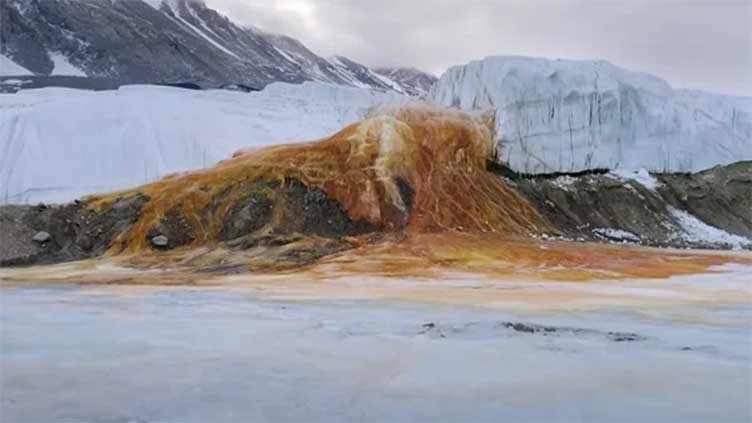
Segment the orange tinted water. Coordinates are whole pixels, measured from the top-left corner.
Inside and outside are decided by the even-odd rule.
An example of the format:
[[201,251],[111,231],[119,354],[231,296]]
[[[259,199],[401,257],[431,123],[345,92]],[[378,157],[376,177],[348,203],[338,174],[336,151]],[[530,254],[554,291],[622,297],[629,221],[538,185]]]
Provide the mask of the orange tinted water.
[[580,281],[634,278],[663,278],[675,275],[684,275],[704,272],[711,266],[732,262],[752,264],[752,255],[719,254],[646,248],[642,247],[559,241],[544,241],[517,237],[513,238],[492,234],[473,234],[453,232],[413,234],[366,245],[322,260],[310,269],[311,273],[322,278],[344,275],[368,275],[406,278],[434,278],[448,272],[474,273],[502,280],[531,280]]

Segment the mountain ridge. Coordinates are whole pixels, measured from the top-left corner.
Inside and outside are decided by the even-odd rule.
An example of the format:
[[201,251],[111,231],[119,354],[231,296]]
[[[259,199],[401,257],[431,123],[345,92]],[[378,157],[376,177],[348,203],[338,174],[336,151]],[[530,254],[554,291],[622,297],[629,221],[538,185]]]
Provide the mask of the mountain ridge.
[[229,86],[241,86],[257,90],[273,82],[301,83],[307,81],[314,81],[407,93],[411,90],[357,62],[342,56],[326,59],[309,50],[303,43],[288,36],[268,33],[250,26],[240,26],[199,0],[96,0],[84,2],[73,0],[9,0],[0,4],[0,19],[5,29],[0,32],[0,55],[35,75],[54,75],[57,57],[69,71],[77,69],[88,77],[110,78],[125,83],[193,83],[203,88],[221,88]]

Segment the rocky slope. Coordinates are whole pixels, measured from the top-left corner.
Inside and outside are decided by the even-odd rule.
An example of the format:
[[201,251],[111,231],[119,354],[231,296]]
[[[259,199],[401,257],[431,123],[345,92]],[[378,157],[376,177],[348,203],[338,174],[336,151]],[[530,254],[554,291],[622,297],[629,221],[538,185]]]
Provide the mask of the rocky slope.
[[349,59],[336,57],[329,60],[318,56],[294,39],[240,26],[196,0],[158,0],[146,2],[141,0],[112,1],[106,0],[8,0],[0,3],[0,20],[3,24],[0,33],[0,74],[18,76],[22,74],[84,76],[108,79],[119,83],[193,83],[205,88],[229,87],[259,89],[274,81],[296,83],[315,81],[404,92],[401,85]]
[[[217,247],[244,251],[258,247],[280,247],[301,242],[307,254],[296,247],[292,254],[296,259],[346,248],[352,243],[345,237],[367,233],[424,232],[455,230],[502,233],[519,236],[552,231],[538,213],[501,178],[485,171],[486,159],[493,149],[490,129],[482,118],[434,109],[391,109],[349,127],[326,139],[313,143],[284,145],[242,153],[210,169],[168,177],[140,188],[92,197],[83,202],[60,206],[9,206],[1,208],[0,223],[8,239],[0,249],[0,263],[17,264],[76,259],[101,254],[105,249],[113,253],[140,253],[184,247]],[[217,266],[227,264],[226,258],[203,257]]]
[[[91,197],[81,202],[58,206],[1,206],[0,225],[4,239],[0,246],[0,264],[11,265],[66,261],[97,256],[103,253],[132,255],[153,265],[192,265],[221,272],[299,266],[335,252],[391,239],[393,248],[406,248],[409,255],[431,254],[431,234],[455,234],[451,242],[461,242],[462,247],[444,249],[435,260],[473,261],[474,246],[483,245],[490,251],[504,250],[498,240],[524,240],[535,237],[636,243],[659,246],[712,248],[752,248],[752,162],[743,162],[694,174],[601,173],[528,177],[510,172],[500,175],[498,167],[487,168],[494,151],[491,123],[487,118],[422,107],[387,109],[318,142],[277,146],[241,153],[209,169],[175,175],[137,188]],[[553,262],[576,258],[559,245]],[[516,246],[526,258],[540,248],[526,244]],[[362,251],[364,257],[380,254],[376,246]]]
[[501,160],[516,171],[531,173],[571,172],[597,168],[645,169],[660,172],[694,172],[717,165],[752,159],[752,99],[673,89],[668,83],[652,75],[629,71],[603,61],[575,61],[499,56],[485,59],[449,69],[432,88],[428,98],[440,104],[465,109],[496,109],[497,131]]
[[697,173],[667,173],[627,172],[587,173],[576,176],[564,175],[512,176],[511,180],[520,191],[561,233],[565,239],[618,242],[667,247],[676,247],[752,249],[752,161],[716,167]]

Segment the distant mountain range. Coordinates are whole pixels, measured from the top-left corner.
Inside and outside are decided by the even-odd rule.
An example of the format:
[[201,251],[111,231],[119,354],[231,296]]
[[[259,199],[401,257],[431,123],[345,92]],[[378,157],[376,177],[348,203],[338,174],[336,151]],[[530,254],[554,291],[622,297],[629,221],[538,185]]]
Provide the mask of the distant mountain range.
[[[251,91],[271,85],[307,84],[263,91],[252,112],[270,119],[269,125],[311,125],[300,114],[311,113],[300,99],[310,97],[332,116],[315,116],[315,120],[338,119],[338,114],[361,101],[369,107],[408,100],[403,94],[418,96],[436,105],[467,110],[494,110],[498,160],[516,172],[536,174],[604,169],[645,170],[663,172],[692,172],[752,158],[752,98],[727,96],[675,88],[656,76],[628,70],[600,60],[555,60],[516,56],[490,57],[448,69],[439,79],[410,68],[370,68],[339,55],[326,59],[312,52],[296,39],[240,26],[196,0],[0,0],[0,92],[53,86],[105,90],[136,83],[178,85],[190,88],[230,88]],[[65,137],[68,151],[89,161],[92,145],[99,145],[102,128],[90,109],[111,107],[110,103],[95,101],[78,108],[64,102],[51,111],[42,106],[49,95],[43,94],[31,114],[25,101],[0,113],[0,151],[13,152],[9,163],[17,163],[23,153],[33,157],[16,177],[20,188],[7,196],[50,186],[32,180],[31,173],[50,167],[35,155],[52,149],[39,149],[39,145],[62,145],[59,117],[69,109],[77,111],[65,120],[79,118],[91,123],[92,138],[83,141],[79,124]],[[148,117],[137,116],[120,124],[135,125],[135,129],[117,130],[112,134],[127,134],[124,145],[136,138],[145,138],[141,122],[151,122],[158,113],[152,111]],[[150,172],[149,176],[203,165],[204,155]],[[278,137],[266,137],[266,141],[314,139],[323,133],[302,131]],[[224,92],[217,92],[218,101],[206,104],[213,116],[223,116]],[[248,142],[245,134],[258,132],[255,124],[238,131],[236,149]],[[177,90],[180,94],[169,95],[176,102],[195,101],[186,90]],[[285,120],[269,110],[296,110],[295,119]],[[163,139],[180,144],[195,140],[180,133]],[[217,141],[210,130],[198,142],[208,145]],[[172,128],[172,118],[154,124],[155,128]],[[146,91],[138,94],[158,96],[171,90]],[[334,120],[326,129],[334,131],[343,120]],[[82,143],[74,152],[72,139]],[[123,175],[135,171],[124,165]],[[58,161],[59,153],[45,160]],[[144,109],[134,101],[130,107]]]
[[415,96],[421,96],[427,93],[430,89],[437,81],[438,79],[434,76],[413,68],[397,67],[383,67],[374,69],[378,73],[397,83],[407,94]]
[[0,63],[0,74],[7,76],[25,69],[27,74],[57,76],[84,76],[126,83],[151,83],[190,84],[205,88],[236,88],[258,90],[273,82],[301,83],[307,81],[318,81],[358,87],[392,90],[411,95],[423,95],[436,80],[434,76],[412,69],[385,69],[378,72],[345,57],[337,56],[326,58],[319,56],[291,37],[267,33],[255,28],[240,26],[198,0],[14,0],[3,0],[0,4]]

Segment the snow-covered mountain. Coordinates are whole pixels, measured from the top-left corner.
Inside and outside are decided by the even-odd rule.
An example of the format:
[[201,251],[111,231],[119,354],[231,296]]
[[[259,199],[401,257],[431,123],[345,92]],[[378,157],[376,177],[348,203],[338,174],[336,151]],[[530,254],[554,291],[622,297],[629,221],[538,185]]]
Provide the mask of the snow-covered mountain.
[[604,61],[573,61],[501,56],[489,58],[449,69],[431,89],[428,98],[440,104],[467,109],[495,109],[501,159],[518,171],[536,173],[562,171],[575,171],[599,167],[636,169],[643,168],[654,171],[695,171],[721,164],[752,159],[752,98],[731,97],[695,91],[674,89],[663,80],[651,75],[625,70]]
[[413,68],[397,67],[380,67],[373,70],[397,83],[407,94],[415,96],[423,96],[427,94],[431,87],[435,84],[438,79],[434,76],[425,72]]
[[326,136],[362,118],[371,110],[381,105],[406,103],[411,98],[396,93],[319,83],[307,82],[302,84],[273,83],[260,92],[245,93],[223,90],[196,91],[169,87],[135,85],[99,92],[61,88],[47,88],[0,95],[0,203],[66,202],[87,194],[135,186],[158,179],[170,173],[206,167],[229,157],[238,150],[288,142],[305,141]]
[[0,3],[0,20],[4,27],[0,34],[0,74],[29,73],[40,75],[67,75],[109,78],[124,83],[193,83],[205,88],[235,86],[259,89],[272,82],[300,83],[306,81],[316,81],[405,92],[401,85],[356,62],[339,56],[329,59],[317,56],[298,41],[291,38],[237,25],[199,0],[5,0]]

